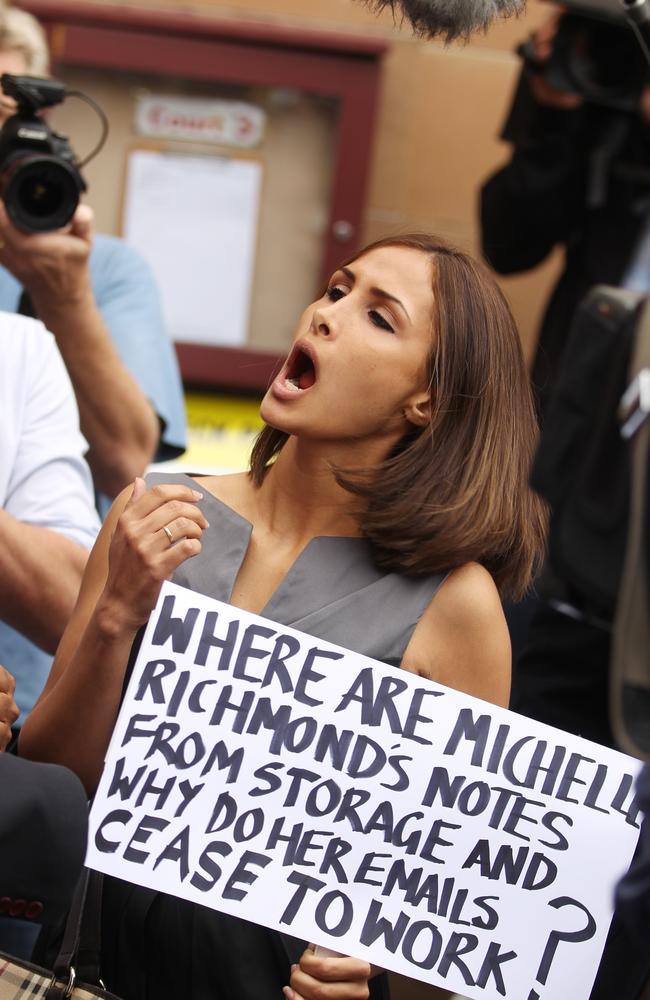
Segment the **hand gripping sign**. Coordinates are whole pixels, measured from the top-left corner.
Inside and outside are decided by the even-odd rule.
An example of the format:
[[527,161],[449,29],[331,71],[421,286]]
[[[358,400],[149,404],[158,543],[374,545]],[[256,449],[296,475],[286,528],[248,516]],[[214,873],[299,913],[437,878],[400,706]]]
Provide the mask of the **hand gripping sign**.
[[587,1000],[611,920],[613,887],[630,863],[640,826],[632,789],[639,764],[628,757],[167,582],[147,627],[112,739],[91,814],[87,863],[100,871],[247,919],[473,998],[525,1000]]

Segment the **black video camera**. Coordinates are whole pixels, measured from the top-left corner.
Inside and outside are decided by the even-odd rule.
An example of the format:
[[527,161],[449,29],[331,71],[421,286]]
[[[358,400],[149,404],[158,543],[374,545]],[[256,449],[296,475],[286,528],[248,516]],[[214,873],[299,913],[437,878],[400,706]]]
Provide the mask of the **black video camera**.
[[73,216],[86,185],[80,172],[74,152],[66,137],[55,132],[38,114],[40,110],[61,103],[66,97],[65,85],[57,81],[27,76],[17,76],[4,73],[0,79],[4,94],[15,99],[17,109],[0,130],[0,194],[10,218],[17,228],[28,233],[52,231],[64,227]]
[[[576,94],[588,102],[621,111],[633,112],[637,110],[642,89],[650,80],[650,73],[641,45],[617,0],[568,0],[566,13],[562,15],[549,59],[541,68],[548,83],[559,90]],[[518,50],[532,69],[536,68],[527,43]]]

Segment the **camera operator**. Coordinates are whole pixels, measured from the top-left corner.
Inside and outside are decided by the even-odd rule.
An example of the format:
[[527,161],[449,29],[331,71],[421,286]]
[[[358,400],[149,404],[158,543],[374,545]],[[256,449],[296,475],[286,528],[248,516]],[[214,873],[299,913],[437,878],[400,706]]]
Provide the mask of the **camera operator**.
[[[577,308],[594,285],[603,284],[650,293],[650,76],[633,33],[624,22],[612,25],[588,14],[556,10],[523,48],[524,65],[502,136],[514,146],[510,162],[485,182],[480,196],[483,251],[495,270],[505,274],[528,270],[542,261],[557,244],[565,248],[565,265],[545,311],[532,370],[543,420],[564,364],[564,350]],[[616,746],[610,720],[611,615],[595,613],[585,593],[568,582],[552,557],[559,543],[551,523],[551,556],[539,584],[540,598],[509,613],[515,629],[533,612],[521,654],[514,664],[511,709],[609,746]],[[635,1000],[650,993],[650,957],[647,952],[647,925],[637,941],[624,922],[647,910],[648,846],[646,825],[644,845],[631,882],[625,882],[592,994],[592,1000]],[[548,435],[562,433],[554,416],[543,436],[544,449],[562,444]],[[648,809],[647,772],[644,785],[639,785],[640,804]],[[605,387],[594,384],[589,391],[601,399]],[[592,518],[598,501],[593,495],[589,498]],[[613,475],[613,469],[601,469],[601,476]],[[583,570],[591,564],[585,551]],[[574,371],[573,386],[581,384]]]
[[[637,97],[604,104],[584,98],[579,89],[560,90],[546,72],[560,28],[567,17],[593,24],[587,16],[555,12],[526,45],[526,59],[502,137],[514,145],[512,160],[485,183],[481,196],[481,222],[484,253],[493,267],[504,275],[535,268],[558,243],[566,248],[566,266],[553,292],[542,323],[533,374],[543,408],[552,387],[576,305],[593,285],[603,283],[646,291],[650,289],[650,241],[642,241],[650,216],[650,81],[639,86]],[[630,53],[636,53],[636,40],[625,24],[615,29],[629,34]],[[608,58],[605,50],[597,57]]]
[[[148,268],[138,254],[120,240],[93,235],[93,213],[88,205],[80,205],[67,230],[44,233],[23,233],[12,224],[3,205],[0,212],[0,308],[13,312],[18,310],[23,288],[29,293],[34,312],[54,335],[74,386],[81,417],[82,430],[89,444],[88,459],[97,491],[112,498],[156,457],[173,457],[184,450],[185,434],[181,386],[173,351],[163,327],[158,293]],[[37,21],[24,10],[0,8],[0,72],[47,76],[48,54],[44,34]],[[12,115],[14,102],[5,96],[0,107],[0,124]]]
[[[528,270],[542,261],[558,243],[566,247],[565,266],[544,314],[533,370],[542,416],[559,372],[568,331],[577,306],[592,286],[602,283],[650,292],[650,86],[642,75],[636,81],[636,93],[617,94],[611,101],[597,101],[584,96],[579,87],[560,89],[548,72],[567,13],[556,11],[527,44],[526,59],[502,136],[514,146],[510,162],[485,182],[481,195],[481,222],[484,254],[495,269],[505,274]],[[535,609],[524,652],[515,665],[512,708],[523,713],[607,745],[613,745],[608,709],[609,632],[597,618],[585,615],[561,583],[547,572],[540,588],[547,598]],[[571,14],[572,23],[582,21],[588,31],[595,22],[586,15]],[[630,51],[635,54],[636,39],[624,23],[615,30],[629,33]],[[607,67],[599,74],[604,80],[612,71]],[[598,57],[608,58],[607,48]]]
[[[563,91],[547,71],[566,18],[591,30],[599,22],[558,9],[525,45],[525,62],[502,137],[514,146],[510,162],[487,181],[481,192],[481,220],[483,251],[493,267],[504,275],[535,268],[559,244],[566,248],[566,268],[553,292],[543,320],[533,372],[543,408],[554,381],[575,307],[593,285],[602,283],[650,291],[650,240],[642,242],[650,215],[650,79],[630,81],[631,92],[624,95],[614,87],[600,87],[602,102],[585,98],[579,85]],[[628,51],[620,44],[628,34],[629,54],[635,61],[633,72],[647,75],[638,46],[630,28],[623,24],[611,26],[612,52],[600,48],[591,57],[615,62],[602,77],[617,71]]]
[[[152,459],[170,458],[182,453],[185,443],[185,423],[181,381],[173,348],[164,329],[159,293],[149,268],[137,252],[119,239],[93,234],[93,210],[81,204],[67,228],[50,232],[24,232],[13,226],[4,205],[0,202],[0,310],[35,314],[54,335],[75,392],[100,513],[104,513],[111,498],[143,471]],[[25,11],[0,6],[0,72],[46,76],[49,61],[44,35],[37,21]],[[0,622],[0,660],[17,676],[16,697],[24,719],[42,690],[52,659],[4,623]],[[0,105],[0,124],[13,114],[14,102],[5,96]]]
[[[66,230],[43,233],[23,233],[12,224],[4,207],[0,205],[0,310],[18,311],[23,288],[29,295],[34,312],[54,335],[74,386],[80,411],[82,430],[89,443],[88,459],[97,491],[112,498],[145,469],[150,460],[173,457],[184,451],[185,433],[182,390],[174,353],[163,326],[158,292],[147,265],[135,251],[118,239],[93,234],[93,213],[88,205],[80,205]],[[31,15],[16,8],[0,8],[0,73],[47,75],[48,55],[43,31]],[[13,113],[13,100],[4,97],[0,106],[0,123]]]

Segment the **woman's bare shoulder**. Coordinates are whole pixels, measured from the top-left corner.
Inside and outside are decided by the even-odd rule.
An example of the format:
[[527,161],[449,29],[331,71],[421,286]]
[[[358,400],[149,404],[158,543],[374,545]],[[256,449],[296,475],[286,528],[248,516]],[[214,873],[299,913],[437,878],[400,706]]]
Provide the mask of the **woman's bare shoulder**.
[[202,475],[198,474],[192,477],[199,487],[211,493],[224,502],[228,502],[234,498],[248,494],[251,489],[251,481],[247,472]]
[[508,631],[498,590],[489,572],[478,563],[468,563],[451,572],[441,586],[421,618],[404,656],[403,667],[446,685],[498,704],[507,704],[510,684],[511,654]]
[[200,486],[218,496],[225,495],[235,489],[239,488],[249,480],[248,472],[235,472],[233,473],[205,474],[195,474],[190,477]]
[[463,565],[451,572],[446,578],[427,610],[429,615],[437,604],[437,614],[446,616],[453,622],[463,626],[478,627],[502,616],[502,603],[494,580],[486,568],[474,561]]
[[200,490],[210,494],[246,518],[252,520],[253,505],[255,489],[248,472],[231,473],[208,475],[197,475],[192,477]]

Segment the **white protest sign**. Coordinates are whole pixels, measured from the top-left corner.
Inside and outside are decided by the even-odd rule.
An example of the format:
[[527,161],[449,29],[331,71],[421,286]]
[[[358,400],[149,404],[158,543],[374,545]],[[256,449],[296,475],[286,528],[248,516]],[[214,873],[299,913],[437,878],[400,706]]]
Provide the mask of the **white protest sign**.
[[639,823],[632,790],[639,764],[630,758],[172,584],[165,584],[147,627],[115,730],[90,817],[88,865],[108,874],[221,910],[471,997],[520,1000],[587,1000],[611,919],[613,886],[629,865],[636,843]]

